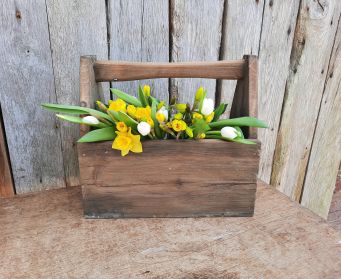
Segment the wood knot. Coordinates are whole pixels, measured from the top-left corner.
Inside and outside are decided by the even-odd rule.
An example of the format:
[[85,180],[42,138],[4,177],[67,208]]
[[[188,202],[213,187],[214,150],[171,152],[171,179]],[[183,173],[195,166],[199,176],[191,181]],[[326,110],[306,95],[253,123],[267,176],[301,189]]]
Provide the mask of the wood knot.
[[22,18],[21,14],[22,13],[18,10],[17,9],[15,15],[17,19],[21,19]]

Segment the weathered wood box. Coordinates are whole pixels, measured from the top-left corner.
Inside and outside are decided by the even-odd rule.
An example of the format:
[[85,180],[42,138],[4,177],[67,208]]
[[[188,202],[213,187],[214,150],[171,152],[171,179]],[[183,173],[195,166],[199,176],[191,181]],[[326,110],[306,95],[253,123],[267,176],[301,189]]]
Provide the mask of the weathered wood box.
[[[243,131],[247,137],[256,141],[254,146],[216,140],[156,140],[143,142],[143,154],[130,154],[122,158],[119,152],[111,148],[111,142],[91,143],[78,143],[78,152],[83,195],[84,212],[85,218],[174,217],[228,216],[252,216],[254,211],[260,144],[257,140],[257,129],[249,128]],[[168,77],[199,77],[233,79],[238,80],[233,103],[231,109],[231,117],[237,117],[246,115],[257,116],[257,57],[247,56],[243,60],[212,62],[182,63],[167,63],[163,64],[102,61],[95,62],[94,57],[82,57],[80,73],[81,81],[81,105],[91,106],[100,95],[97,81],[116,81]],[[86,127],[81,127],[81,133],[85,132]]]

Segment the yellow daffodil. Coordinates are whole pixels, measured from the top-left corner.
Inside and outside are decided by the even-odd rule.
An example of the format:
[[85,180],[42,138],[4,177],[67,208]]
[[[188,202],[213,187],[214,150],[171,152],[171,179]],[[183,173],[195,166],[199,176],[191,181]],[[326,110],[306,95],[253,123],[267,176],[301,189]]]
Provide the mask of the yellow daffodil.
[[120,132],[127,132],[128,128],[124,122],[117,122],[116,125],[116,129]]
[[156,119],[157,119],[159,123],[161,123],[165,122],[166,119],[164,114],[160,112],[157,112],[156,115]]
[[183,117],[182,113],[178,112],[180,113],[177,113],[174,115],[174,119],[181,120]]
[[125,113],[126,111],[126,105],[125,101],[121,99],[117,99],[117,100],[110,102],[109,108],[107,109],[112,110],[117,112],[120,111]]
[[212,113],[208,115],[205,117],[206,123],[209,123],[213,120],[214,116],[214,112],[212,112]]
[[148,106],[144,108],[140,107],[136,108],[136,110],[135,115],[136,119],[141,120],[145,119],[146,120],[151,117],[151,110],[150,106]]
[[128,115],[134,118],[137,116],[135,116],[136,114],[136,107],[132,105],[128,105],[127,107],[127,111]]
[[199,140],[200,139],[204,139],[206,135],[204,134],[206,133],[202,133],[198,135]]
[[113,150],[114,149],[121,150],[121,155],[124,156],[126,155],[131,151],[135,153],[141,153],[142,151],[142,145],[140,141],[140,135],[133,135],[131,132],[131,128],[129,128],[128,132],[116,132],[117,136],[114,141],[112,145]]
[[187,105],[188,104],[175,104],[175,108],[181,113],[184,113],[186,111]]
[[144,85],[143,90],[144,95],[147,97],[151,96],[150,95],[150,86],[148,85]]
[[154,122],[151,117],[149,117],[144,120],[153,128],[154,126]]
[[173,130],[177,132],[186,130],[187,126],[185,122],[182,120],[178,120],[176,119],[172,121],[172,126]]
[[195,112],[192,114],[192,123],[194,119],[203,119],[203,115],[199,113]]

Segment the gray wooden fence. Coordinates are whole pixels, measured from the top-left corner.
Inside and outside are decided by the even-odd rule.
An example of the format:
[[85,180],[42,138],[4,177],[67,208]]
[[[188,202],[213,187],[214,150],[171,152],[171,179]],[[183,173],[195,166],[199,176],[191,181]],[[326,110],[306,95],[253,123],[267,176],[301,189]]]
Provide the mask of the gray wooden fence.
[[[240,59],[244,53],[259,55],[260,62],[259,99],[259,117],[269,123],[270,129],[260,131],[262,150],[259,177],[323,217],[327,217],[335,185],[336,176],[341,157],[341,94],[340,90],[341,70],[341,34],[340,21],[341,1],[337,0],[180,0],[86,0],[36,0],[32,1],[16,0],[2,0],[0,6],[0,91],[0,99],[13,176],[17,193],[65,187],[79,184],[75,142],[78,136],[78,127],[57,121],[53,114],[42,110],[39,103],[50,102],[78,104],[79,92],[79,56],[88,54],[97,55],[98,59],[142,61],[179,61]],[[225,102],[230,103],[236,82],[195,79],[162,79],[149,81],[158,97],[168,100],[170,96],[177,96],[181,100],[190,100],[199,84],[205,86],[212,98],[220,94]],[[135,95],[137,82],[131,82],[114,85]],[[109,84],[103,84],[104,89],[108,92]]]

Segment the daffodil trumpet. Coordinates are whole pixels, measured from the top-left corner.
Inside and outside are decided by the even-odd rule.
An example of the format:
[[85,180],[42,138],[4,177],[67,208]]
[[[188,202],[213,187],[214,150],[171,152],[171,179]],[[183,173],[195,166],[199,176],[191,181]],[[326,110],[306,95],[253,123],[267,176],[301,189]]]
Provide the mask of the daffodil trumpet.
[[94,109],[76,106],[53,104],[41,104],[45,109],[56,112],[58,117],[63,120],[79,124],[84,124],[90,126],[92,130],[80,138],[77,142],[95,142],[109,140],[113,140],[112,148],[120,151],[122,156],[125,156],[131,152],[136,153],[141,153],[143,149],[141,140],[188,139],[186,140],[215,139],[246,144],[255,144],[255,142],[244,138],[244,135],[240,127],[250,127],[265,128],[268,126],[262,121],[253,117],[243,117],[228,119],[220,119],[227,107],[227,104],[221,104],[215,108],[213,99],[208,98],[205,90],[202,86],[196,92],[192,106],[188,103],[177,103],[175,98],[172,98],[169,105],[164,100],[159,100],[151,95],[151,89],[149,85],[143,85],[138,88],[137,98],[117,89],[111,89],[111,92],[118,98],[115,100],[110,100],[107,104],[97,101],[96,103],[98,110]]

